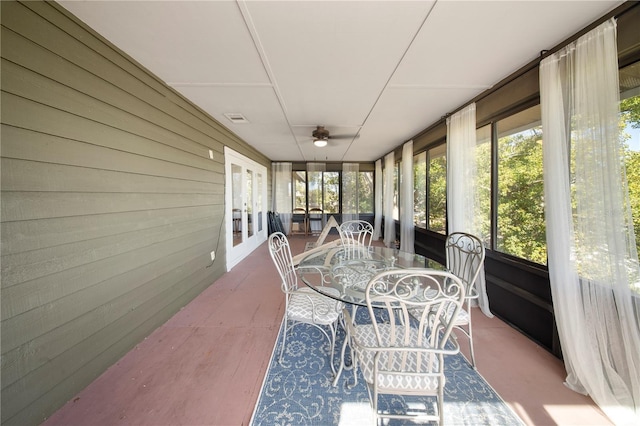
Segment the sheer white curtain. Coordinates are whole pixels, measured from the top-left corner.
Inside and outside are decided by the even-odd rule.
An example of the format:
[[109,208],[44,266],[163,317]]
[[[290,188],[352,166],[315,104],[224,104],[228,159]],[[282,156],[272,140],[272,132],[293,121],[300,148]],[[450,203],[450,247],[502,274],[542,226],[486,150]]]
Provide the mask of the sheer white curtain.
[[[308,162],[307,167],[308,195],[308,202],[310,218],[309,225],[310,230],[315,233],[320,232],[326,222],[326,210],[323,199],[324,195],[323,193],[324,187],[323,183],[324,173],[326,170],[326,163],[314,162]],[[312,211],[313,208],[320,208],[322,211],[322,222],[315,220],[317,217]]]
[[307,165],[307,171],[310,172],[325,172],[326,170],[326,163],[320,162],[308,162]]
[[[476,105],[473,103],[447,118],[447,216],[448,232],[466,232],[477,236],[481,235],[478,223],[477,213],[480,205],[478,198],[477,186],[476,125]],[[486,292],[485,272],[483,268],[478,276],[476,284],[479,295],[477,302],[485,316],[492,317]]]
[[617,425],[640,425],[640,296],[637,292],[640,278],[633,226],[619,134],[619,91],[615,20],[611,19],[540,63],[540,77],[542,117],[548,262],[555,316],[567,374],[566,383],[572,390],[588,394]]
[[410,253],[414,253],[414,211],[413,154],[413,141],[409,141],[403,145],[402,158],[402,166],[400,196],[400,250]]
[[279,214],[285,233],[288,234],[290,230],[289,228],[292,211],[292,163],[272,163],[272,211],[276,212]]
[[384,181],[383,199],[385,224],[384,229],[384,236],[383,240],[386,247],[395,247],[395,221],[393,215],[394,203],[393,205],[394,189],[394,172],[395,164],[393,151],[385,156]]
[[375,183],[374,196],[374,227],[373,240],[379,240],[382,234],[381,230],[382,226],[383,204],[382,198],[383,194],[382,161],[383,160],[379,159],[375,162],[375,174],[374,179]]
[[359,219],[359,204],[358,195],[359,173],[359,163],[343,163],[342,180],[342,222]]

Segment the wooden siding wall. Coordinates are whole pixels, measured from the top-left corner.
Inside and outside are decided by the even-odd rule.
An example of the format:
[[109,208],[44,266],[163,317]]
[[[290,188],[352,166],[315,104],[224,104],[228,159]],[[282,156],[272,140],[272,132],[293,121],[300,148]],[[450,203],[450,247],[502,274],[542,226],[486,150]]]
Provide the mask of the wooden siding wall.
[[[270,161],[105,41],[55,3],[1,1],[1,143],[1,279],[2,425],[38,424],[68,400],[225,272],[224,183],[224,145],[270,168]],[[209,266],[211,250],[217,251],[215,263]],[[209,149],[214,150],[214,160],[209,160]]]

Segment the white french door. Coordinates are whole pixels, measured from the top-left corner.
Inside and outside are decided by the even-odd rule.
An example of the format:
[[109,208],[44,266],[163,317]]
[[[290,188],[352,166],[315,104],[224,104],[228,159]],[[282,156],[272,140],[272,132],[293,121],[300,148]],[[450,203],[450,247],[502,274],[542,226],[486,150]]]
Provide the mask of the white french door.
[[227,270],[231,270],[235,265],[254,250],[267,239],[266,188],[266,168],[250,159],[230,149],[225,146],[225,204],[227,244]]

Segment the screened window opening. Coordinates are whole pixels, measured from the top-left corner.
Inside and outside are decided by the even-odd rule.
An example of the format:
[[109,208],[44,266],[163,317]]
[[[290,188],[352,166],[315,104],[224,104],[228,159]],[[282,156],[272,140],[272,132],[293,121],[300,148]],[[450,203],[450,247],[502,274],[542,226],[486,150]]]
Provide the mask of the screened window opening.
[[429,230],[443,234],[446,234],[446,144],[442,144],[431,149],[427,153],[427,208],[428,206],[427,215],[428,220],[427,227]]
[[295,195],[293,209],[302,209],[306,210],[307,199],[306,180],[306,171],[293,171],[294,193]]
[[497,122],[498,142],[498,156],[497,231],[496,250],[541,264],[547,264],[546,230],[544,213],[542,147],[543,141],[540,106],[537,105]]
[[414,176],[414,226],[422,228],[426,228],[426,216],[427,212],[426,197],[426,180],[427,176],[426,169],[426,160],[427,154],[426,151],[414,156],[413,166]]
[[[320,209],[326,214],[346,214],[344,213],[374,214],[374,171],[360,171],[352,174],[348,173],[344,180],[342,172],[334,171],[330,172],[301,170],[303,171],[293,171],[293,186],[294,190],[293,205],[294,209],[298,208],[306,210],[315,209]],[[346,194],[355,194],[356,196],[346,200],[344,189],[348,185]]]

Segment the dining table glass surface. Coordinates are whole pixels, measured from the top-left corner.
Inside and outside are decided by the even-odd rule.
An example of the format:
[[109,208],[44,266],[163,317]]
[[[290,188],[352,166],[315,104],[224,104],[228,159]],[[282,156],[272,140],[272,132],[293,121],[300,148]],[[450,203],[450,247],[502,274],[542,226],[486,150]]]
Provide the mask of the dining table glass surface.
[[445,266],[434,260],[418,254],[404,252],[397,249],[377,246],[368,247],[358,246],[337,246],[318,251],[314,251],[302,259],[298,266],[298,273],[305,284],[321,294],[353,305],[366,306],[365,293],[366,286],[373,277],[383,271],[396,269],[419,268],[426,268],[445,271]]

